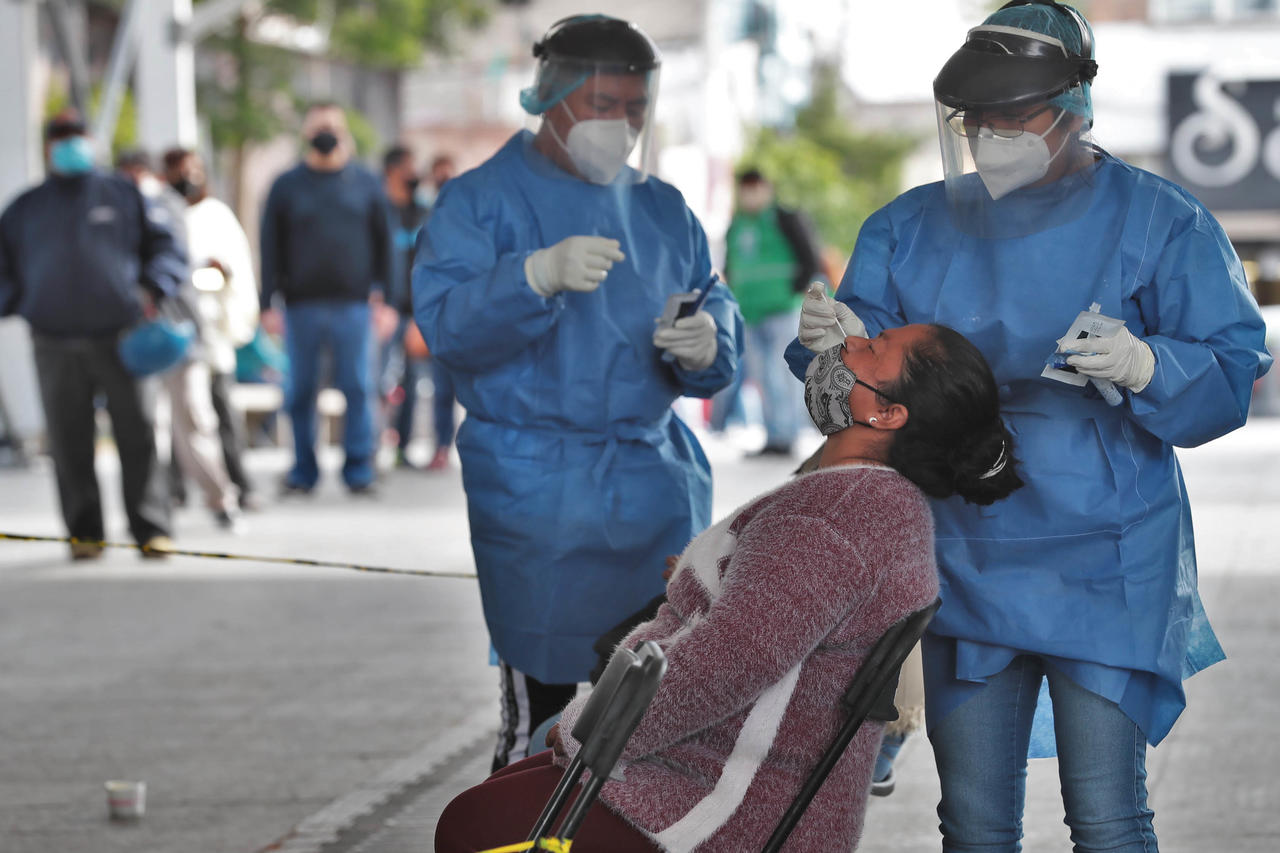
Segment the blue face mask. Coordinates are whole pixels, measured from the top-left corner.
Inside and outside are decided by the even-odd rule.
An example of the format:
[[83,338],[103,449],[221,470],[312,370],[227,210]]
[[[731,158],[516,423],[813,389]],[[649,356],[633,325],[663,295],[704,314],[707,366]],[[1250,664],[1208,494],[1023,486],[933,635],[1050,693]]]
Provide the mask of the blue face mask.
[[53,143],[50,150],[50,163],[52,170],[62,175],[75,175],[87,173],[94,168],[94,149],[88,138],[83,136],[72,136]]

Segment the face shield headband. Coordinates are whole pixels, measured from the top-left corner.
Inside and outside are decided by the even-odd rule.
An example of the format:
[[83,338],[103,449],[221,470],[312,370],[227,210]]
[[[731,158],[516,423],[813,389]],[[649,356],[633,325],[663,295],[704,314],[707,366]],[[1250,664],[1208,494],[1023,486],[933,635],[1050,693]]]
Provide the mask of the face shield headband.
[[843,342],[817,354],[811,361],[806,371],[805,382],[805,404],[812,421],[823,435],[832,435],[857,424],[865,426],[870,425],[856,419],[851,411],[850,396],[855,385],[859,385],[894,403],[905,405],[878,388],[858,378],[855,372],[844,364],[842,357],[845,348]]
[[953,109],[963,110],[999,107],[1010,109],[1048,100],[1090,83],[1096,75],[1097,63],[1089,57],[1074,55],[1060,39],[1030,30],[995,24],[984,24],[970,30],[964,45],[952,55],[934,80],[934,90],[937,100]]

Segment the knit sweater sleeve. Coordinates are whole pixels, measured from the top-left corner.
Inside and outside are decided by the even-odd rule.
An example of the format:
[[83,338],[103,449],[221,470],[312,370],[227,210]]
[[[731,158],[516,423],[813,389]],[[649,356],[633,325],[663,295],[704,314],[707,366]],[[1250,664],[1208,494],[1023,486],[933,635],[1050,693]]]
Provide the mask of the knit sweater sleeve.
[[826,518],[770,513],[751,522],[742,532],[724,577],[724,587],[705,615],[664,649],[670,666],[646,715],[622,755],[627,761],[659,750],[743,710],[807,656],[851,610],[875,595],[883,565],[843,534]]

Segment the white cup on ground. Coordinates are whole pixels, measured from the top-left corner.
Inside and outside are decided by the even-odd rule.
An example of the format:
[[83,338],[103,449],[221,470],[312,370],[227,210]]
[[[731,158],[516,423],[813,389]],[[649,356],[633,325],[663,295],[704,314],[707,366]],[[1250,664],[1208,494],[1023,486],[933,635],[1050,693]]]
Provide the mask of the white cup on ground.
[[110,780],[104,783],[107,795],[110,817],[115,820],[136,820],[142,817],[145,811],[146,782],[142,781]]

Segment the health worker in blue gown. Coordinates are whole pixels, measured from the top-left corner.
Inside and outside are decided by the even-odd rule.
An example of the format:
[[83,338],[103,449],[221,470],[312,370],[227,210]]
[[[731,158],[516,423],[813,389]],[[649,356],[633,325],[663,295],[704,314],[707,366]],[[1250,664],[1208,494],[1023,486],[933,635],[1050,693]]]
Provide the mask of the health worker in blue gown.
[[[735,300],[712,271],[704,230],[675,188],[645,173],[660,58],[653,41],[629,22],[593,14],[561,20],[533,47],[538,63],[535,85],[520,94],[523,108],[541,119],[538,131],[516,133],[488,162],[446,184],[420,238],[413,278],[415,316],[433,355],[450,370],[467,415],[457,438],[485,617],[502,672],[503,720],[494,766],[523,757],[529,734],[566,704],[597,660],[591,645],[600,635],[663,592],[664,557],[678,552],[711,521],[710,467],[694,435],[670,408],[680,395],[707,398],[730,383],[739,367],[742,322]],[[698,290],[707,297],[696,312],[673,323],[656,323],[671,297]]]
[[[952,500],[934,502],[943,603],[924,642],[927,721],[941,779],[940,823],[945,851],[1018,851],[1029,739],[1041,681],[1047,679],[1066,816],[1077,851],[1155,851],[1156,841],[1146,797],[1145,750],[1166,736],[1184,706],[1183,679],[1224,657],[1199,601],[1188,498],[1173,448],[1197,446],[1242,426],[1254,381],[1270,367],[1262,321],[1239,260],[1220,225],[1188,191],[1109,155],[1090,141],[1093,35],[1082,15],[1064,4],[1019,1],[1002,7],[972,31],[934,80],[945,180],[906,192],[866,221],[834,303],[817,293],[807,298],[788,360],[799,377],[816,351],[841,340],[834,324],[871,334],[906,323],[939,322],[961,331],[983,351],[1001,384],[1001,408],[1017,443],[1024,488],[991,509]],[[997,477],[1010,460],[1006,447],[971,447]],[[1081,341],[1074,321],[1096,303],[1096,314]]]

